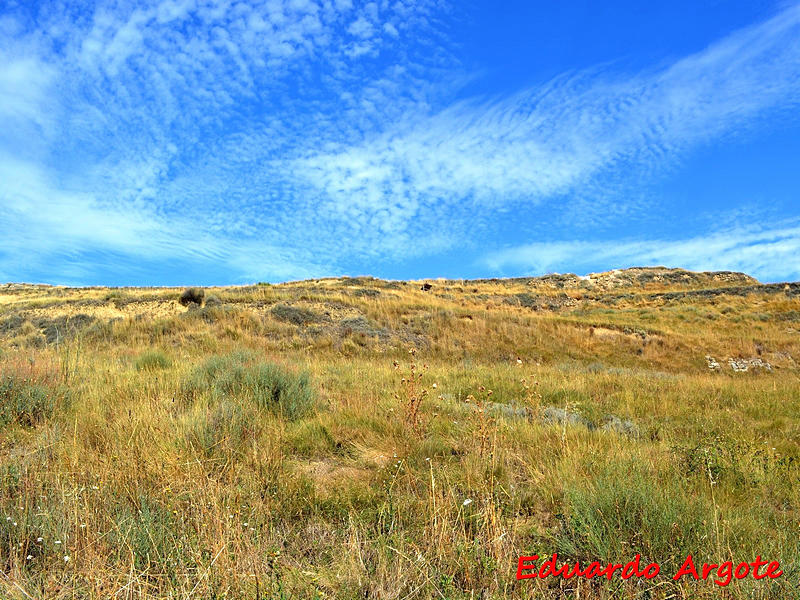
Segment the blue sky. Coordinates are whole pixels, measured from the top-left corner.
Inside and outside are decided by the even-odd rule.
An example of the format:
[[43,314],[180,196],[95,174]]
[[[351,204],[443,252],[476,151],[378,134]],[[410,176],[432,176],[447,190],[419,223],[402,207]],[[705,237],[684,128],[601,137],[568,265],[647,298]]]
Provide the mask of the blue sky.
[[800,280],[800,6],[793,2],[699,0],[666,2],[447,2],[443,0],[190,0],[73,2],[4,0],[0,5],[0,281],[122,285],[224,284],[363,274],[392,278],[517,276],[555,272],[585,273],[641,265],[746,271],[764,281]]

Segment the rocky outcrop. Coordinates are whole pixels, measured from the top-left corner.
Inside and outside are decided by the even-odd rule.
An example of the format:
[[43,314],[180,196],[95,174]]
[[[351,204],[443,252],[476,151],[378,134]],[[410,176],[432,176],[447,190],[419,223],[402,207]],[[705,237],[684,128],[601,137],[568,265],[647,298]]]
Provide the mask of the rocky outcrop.
[[[763,371],[772,372],[773,365],[759,357],[745,358],[737,357],[735,358],[728,358],[726,362],[734,372]],[[709,369],[718,372],[722,370],[721,364],[712,356],[706,354],[705,358]],[[787,355],[789,360],[793,360],[790,355]]]
[[747,372],[751,370],[763,370],[768,372],[772,372],[772,364],[757,357],[752,358],[732,358],[728,359],[728,363],[734,372]]

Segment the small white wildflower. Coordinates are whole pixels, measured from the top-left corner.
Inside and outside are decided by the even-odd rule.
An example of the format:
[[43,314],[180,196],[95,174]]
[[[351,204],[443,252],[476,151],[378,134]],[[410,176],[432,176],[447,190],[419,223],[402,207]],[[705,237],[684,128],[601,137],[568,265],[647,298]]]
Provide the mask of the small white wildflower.
[[13,526],[17,526],[17,522],[15,520],[13,523]]
[[429,462],[430,462],[431,459],[429,458],[424,459]]
[[69,561],[70,559],[71,558],[67,555],[66,554],[63,558],[65,563]]
[[437,383],[433,383],[432,386],[433,389],[437,389],[438,385],[437,387]]
[[42,537],[38,537],[36,541],[38,542],[36,543],[40,543],[44,540],[43,539]]
[[61,540],[56,540],[55,543],[56,545],[60,545],[62,543]]
[[471,499],[468,498],[463,501],[462,506],[467,506],[473,502],[472,499]]
[[248,527],[249,525],[249,523],[245,522],[243,525],[243,527]]

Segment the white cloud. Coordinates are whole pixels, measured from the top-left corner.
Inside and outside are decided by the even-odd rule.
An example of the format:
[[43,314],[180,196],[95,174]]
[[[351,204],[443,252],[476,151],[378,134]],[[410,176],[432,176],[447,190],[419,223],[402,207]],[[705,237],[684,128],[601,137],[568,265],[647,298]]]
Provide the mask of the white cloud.
[[395,38],[399,37],[399,33],[396,27],[391,23],[385,23],[383,27],[384,31],[389,35],[394,38]]
[[[76,265],[70,260],[85,255],[91,261],[101,261],[110,256],[116,261],[126,261],[113,266],[136,270],[141,262],[212,262],[219,269],[230,268],[234,280],[264,278],[267,273],[271,278],[286,279],[310,277],[312,273],[334,273],[333,268],[306,249],[284,244],[280,240],[248,239],[245,235],[232,238],[221,237],[212,222],[198,220],[195,215],[165,214],[147,203],[135,202],[109,204],[100,202],[91,194],[61,191],[37,166],[0,155],[0,220],[4,228],[3,244],[0,248],[0,280],[15,279],[16,270],[22,263],[30,273],[46,269],[52,257],[61,257],[63,263],[58,266],[59,280],[74,283],[100,283],[91,264]],[[231,227],[226,218],[225,227]]]
[[368,20],[361,16],[350,24],[348,31],[352,36],[363,38],[368,38],[372,36],[373,32],[373,26]]

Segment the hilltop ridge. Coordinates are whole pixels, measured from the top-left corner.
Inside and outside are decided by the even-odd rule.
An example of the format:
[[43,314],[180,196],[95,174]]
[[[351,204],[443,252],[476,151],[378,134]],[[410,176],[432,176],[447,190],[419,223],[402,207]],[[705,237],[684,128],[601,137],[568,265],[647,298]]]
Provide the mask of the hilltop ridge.
[[752,285],[761,285],[757,279],[742,272],[728,271],[692,271],[680,268],[669,268],[661,266],[652,267],[633,267],[580,275],[572,273],[551,273],[538,276],[503,278],[482,278],[471,280],[435,279],[424,279],[419,281],[439,281],[444,283],[497,282],[517,282],[539,288],[564,289],[611,289],[623,287],[685,287],[689,288]]
[[[425,278],[406,280],[387,280],[371,276],[314,278],[303,280],[282,282],[277,285],[331,281],[353,281],[437,282],[447,284],[459,284],[499,282],[522,283],[536,287],[560,289],[572,288],[581,289],[609,289],[633,286],[643,287],[654,286],[691,287],[739,285],[761,285],[757,279],[742,272],[728,271],[692,271],[680,268],[669,268],[661,266],[652,267],[631,267],[581,275],[570,273],[552,273],[536,276],[508,277],[464,279],[440,278]],[[0,283],[0,290],[9,291],[56,288],[104,289],[108,287],[116,287],[140,289],[167,289],[184,286],[72,286],[19,282]],[[225,287],[242,287],[240,286],[221,286]]]

